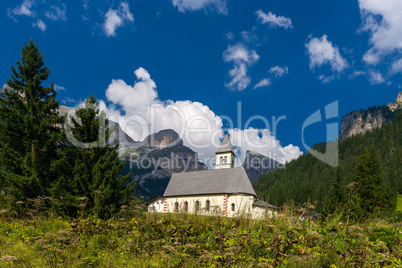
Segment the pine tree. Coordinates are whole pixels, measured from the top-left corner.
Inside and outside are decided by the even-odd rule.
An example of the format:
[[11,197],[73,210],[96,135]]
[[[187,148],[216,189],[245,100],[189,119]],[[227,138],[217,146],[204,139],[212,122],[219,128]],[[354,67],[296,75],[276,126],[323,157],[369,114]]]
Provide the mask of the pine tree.
[[28,44],[23,45],[21,52],[21,61],[17,61],[17,70],[11,65],[12,78],[7,81],[8,89],[4,91],[7,99],[0,99],[0,111],[1,115],[0,126],[0,180],[7,194],[19,200],[41,196],[47,196],[47,190],[55,179],[54,175],[50,170],[52,162],[57,156],[59,142],[62,135],[61,130],[56,126],[61,124],[63,119],[58,113],[59,103],[56,99],[56,93],[52,82],[48,88],[41,85],[48,77],[51,71],[44,65],[43,55],[31,39]]
[[[104,218],[110,217],[115,209],[120,205],[132,199],[132,195],[134,190],[134,182],[124,185],[131,174],[120,176],[120,172],[125,163],[119,160],[118,151],[118,142],[108,143],[109,136],[113,132],[114,128],[108,128],[108,121],[105,117],[104,113],[99,111],[97,100],[92,96],[85,101],[84,107],[78,109],[75,116],[71,118],[72,124],[72,131],[73,137],[79,142],[73,142],[68,150],[64,152],[63,160],[60,160],[60,170],[64,167],[64,175],[61,174],[59,182],[53,187],[53,197],[62,200],[62,205],[69,214],[74,214],[74,206],[77,206],[76,200],[82,198],[86,200],[86,209],[91,209],[94,215]],[[65,177],[68,181],[64,180]]]
[[335,174],[330,187],[328,194],[325,199],[324,203],[323,214],[325,216],[331,215],[338,211],[339,212],[345,204],[346,200],[346,195],[345,188],[343,184],[343,175],[342,171],[339,166],[335,169]]
[[387,196],[388,188],[384,181],[382,166],[380,161],[377,157],[376,152],[373,148],[369,152],[365,147],[359,157],[357,164],[354,171],[355,171],[354,178],[357,184],[357,188],[356,193],[360,200],[360,204],[361,208],[364,212],[363,217],[368,216],[377,208],[388,209],[390,205]]

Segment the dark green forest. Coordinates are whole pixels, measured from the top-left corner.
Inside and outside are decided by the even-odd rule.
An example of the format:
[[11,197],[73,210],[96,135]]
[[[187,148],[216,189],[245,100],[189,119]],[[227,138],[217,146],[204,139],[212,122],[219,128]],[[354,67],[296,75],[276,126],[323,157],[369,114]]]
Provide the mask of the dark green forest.
[[[123,184],[131,174],[119,175],[125,163],[120,161],[117,152],[118,142],[107,142],[114,129],[110,127],[104,113],[100,112],[98,101],[92,96],[86,99],[85,104],[77,110],[69,123],[66,117],[59,114],[59,103],[53,82],[48,88],[42,85],[49,78],[50,70],[44,63],[44,58],[37,45],[31,40],[21,48],[21,58],[17,63],[17,68],[11,67],[11,77],[7,82],[8,88],[4,93],[4,98],[0,98],[0,207],[17,217],[38,210],[38,203],[42,204],[47,208],[49,213],[70,217],[76,217],[80,214],[104,218],[109,218],[123,206],[133,200],[134,183]],[[64,128],[67,124],[70,129]]]
[[[338,182],[337,186],[348,199],[353,192],[353,188],[357,191],[362,190],[366,183],[377,183],[378,190],[385,194],[380,198],[388,200],[377,206],[391,209],[395,208],[397,194],[402,192],[402,112],[399,112],[394,118],[392,122],[372,131],[368,131],[363,135],[356,135],[339,142],[339,165],[335,168],[322,162],[309,153],[303,155],[297,159],[288,163],[282,168],[259,178],[254,185],[257,194],[267,201],[278,206],[291,203],[299,205],[306,203],[313,203],[317,212],[324,212],[329,199],[331,185]],[[321,142],[311,148],[325,153],[326,144]],[[357,183],[358,179],[373,177],[378,181],[363,182]],[[359,174],[364,171],[368,174]],[[367,164],[360,168],[363,163]],[[374,164],[375,170],[371,168]],[[370,172],[374,174],[368,176]]]

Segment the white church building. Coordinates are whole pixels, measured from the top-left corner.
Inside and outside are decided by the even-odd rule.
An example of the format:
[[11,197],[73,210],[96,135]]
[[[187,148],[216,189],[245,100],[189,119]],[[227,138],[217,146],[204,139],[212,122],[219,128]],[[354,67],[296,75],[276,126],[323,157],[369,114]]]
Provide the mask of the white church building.
[[163,197],[159,197],[147,203],[149,212],[158,212],[162,210],[160,206],[163,199],[163,213],[190,213],[202,215],[220,215],[226,217],[248,217],[259,219],[266,217],[271,217],[277,214],[277,207],[258,199],[251,183],[243,167],[234,168],[235,158],[235,154],[227,133],[216,153],[216,165],[215,169],[190,172],[174,173],[170,180]]

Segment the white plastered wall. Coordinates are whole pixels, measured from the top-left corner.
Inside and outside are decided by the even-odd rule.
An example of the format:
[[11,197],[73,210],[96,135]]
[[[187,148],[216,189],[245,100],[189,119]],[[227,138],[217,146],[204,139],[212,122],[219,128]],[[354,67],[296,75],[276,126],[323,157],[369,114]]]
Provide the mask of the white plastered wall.
[[[184,212],[203,215],[222,215],[223,211],[224,198],[225,194],[218,194],[214,195],[200,195],[192,196],[170,197],[165,197],[165,212],[173,213],[176,212]],[[210,201],[210,205],[209,212],[206,208],[206,203],[208,199]],[[200,201],[200,208],[196,211],[196,201]],[[179,207],[178,211],[175,211],[175,203],[177,202]],[[184,210],[185,206],[185,202],[188,202],[188,211]]]

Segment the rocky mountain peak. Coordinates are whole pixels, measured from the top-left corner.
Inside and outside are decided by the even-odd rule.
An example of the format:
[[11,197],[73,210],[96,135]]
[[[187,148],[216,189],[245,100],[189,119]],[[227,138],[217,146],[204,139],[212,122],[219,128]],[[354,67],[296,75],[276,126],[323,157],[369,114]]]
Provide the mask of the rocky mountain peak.
[[143,143],[145,147],[152,148],[162,148],[176,146],[183,145],[183,141],[175,131],[171,129],[165,129],[167,130],[162,130],[157,133],[155,133],[150,135],[145,138]]
[[402,91],[397,96],[396,101],[386,104],[387,105],[369,107],[368,109],[363,109],[356,111],[351,112],[342,118],[342,122],[341,129],[339,136],[339,140],[341,141],[351,136],[364,133],[380,127],[384,124],[391,122],[398,111],[402,110]]
[[264,155],[260,154],[256,152],[247,150],[245,156],[244,162],[243,163],[243,167],[246,171],[247,174],[249,178],[252,183],[258,180],[259,176],[261,175],[265,175],[270,172],[271,172],[277,169],[276,168],[281,166],[281,164],[273,159]]
[[396,100],[397,103],[400,102],[402,103],[402,92],[399,92],[399,93]]

